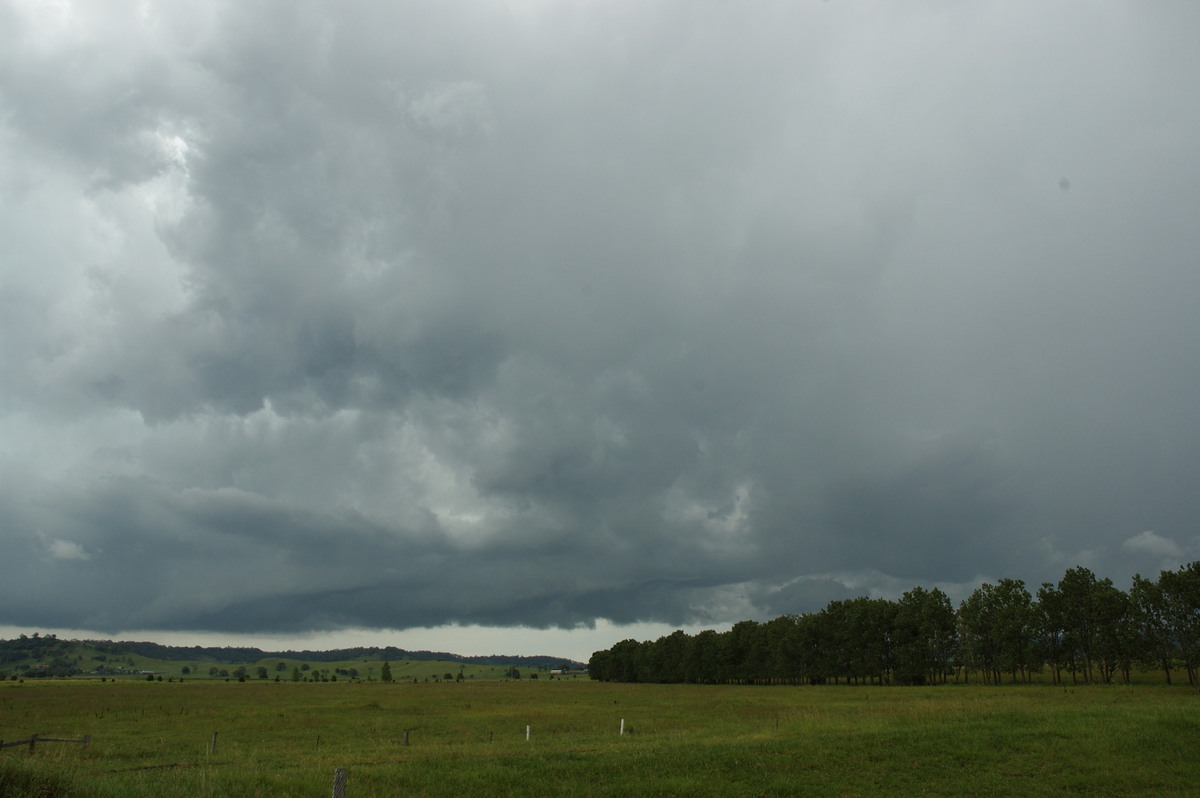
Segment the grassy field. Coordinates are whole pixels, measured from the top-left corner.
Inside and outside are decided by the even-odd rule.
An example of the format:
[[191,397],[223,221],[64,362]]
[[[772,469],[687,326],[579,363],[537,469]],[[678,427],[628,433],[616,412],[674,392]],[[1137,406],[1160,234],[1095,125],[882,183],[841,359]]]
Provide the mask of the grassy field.
[[0,739],[92,736],[90,748],[60,742],[0,751],[0,797],[330,796],[335,768],[349,769],[348,798],[423,796],[651,796],[1195,795],[1200,784],[1200,694],[1183,687],[946,686],[930,688],[629,685],[544,679],[450,683],[88,682],[6,683],[0,686]]

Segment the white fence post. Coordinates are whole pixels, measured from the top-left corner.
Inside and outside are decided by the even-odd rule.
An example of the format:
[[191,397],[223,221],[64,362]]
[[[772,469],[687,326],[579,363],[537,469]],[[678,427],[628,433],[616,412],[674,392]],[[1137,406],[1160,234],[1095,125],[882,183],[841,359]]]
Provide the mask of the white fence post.
[[332,798],[345,798],[348,770],[344,768],[336,768],[334,774]]

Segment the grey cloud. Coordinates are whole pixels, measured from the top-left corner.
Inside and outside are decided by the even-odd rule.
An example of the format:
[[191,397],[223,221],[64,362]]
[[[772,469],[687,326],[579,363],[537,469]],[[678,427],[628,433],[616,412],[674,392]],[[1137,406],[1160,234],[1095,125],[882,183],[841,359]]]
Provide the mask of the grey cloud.
[[[65,509],[55,533],[84,541],[48,540],[41,532],[14,538],[24,571],[7,575],[7,592],[16,610],[32,624],[82,623],[99,631],[126,628],[129,624],[238,631],[298,631],[346,624],[419,625],[447,622],[540,625],[592,623],[600,606],[622,621],[643,618],[648,606],[682,619],[686,614],[659,579],[646,579],[647,567],[627,556],[617,573],[592,545],[513,546],[504,541],[470,551],[456,551],[439,534],[431,518],[425,529],[388,528],[351,512],[314,512],[232,489],[172,491],[150,480],[103,480],[76,495],[58,497]],[[71,578],[75,591],[53,599],[38,592],[39,583]],[[580,548],[597,555],[592,565],[580,560]],[[79,593],[101,600],[79,608]],[[86,557],[74,556],[85,548],[93,553]]]
[[892,473],[853,477],[831,487],[824,516],[832,539],[828,544],[838,552],[837,568],[849,569],[860,563],[893,576],[911,579],[915,585],[934,578],[964,582],[983,561],[996,566],[1013,561],[1004,554],[1011,542],[1006,534],[1022,510],[1020,495],[1010,483],[1016,478],[988,453],[986,440],[943,441],[916,462],[902,464]]
[[19,477],[1,489],[5,623],[266,631],[457,622],[571,627],[599,620],[715,623],[816,608],[830,598],[1011,576],[1035,583],[1079,562],[1120,581],[1131,556],[1148,565],[1190,537],[1196,440],[1196,207],[1197,55],[1181,38],[1183,7],[1008,4],[977,9],[932,2],[904,6],[772,3],[733,13],[718,4],[538,4],[520,13],[502,4],[147,5],[145,20],[118,3],[62,29],[46,9],[4,9],[0,85],[7,111],[0,125],[0,228],[13,246],[0,262],[0,467]]

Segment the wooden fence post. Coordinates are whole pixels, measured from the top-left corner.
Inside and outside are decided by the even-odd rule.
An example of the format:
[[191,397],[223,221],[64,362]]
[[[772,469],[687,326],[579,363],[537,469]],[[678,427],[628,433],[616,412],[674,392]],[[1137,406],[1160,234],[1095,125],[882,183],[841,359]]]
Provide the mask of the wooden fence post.
[[209,754],[210,756],[214,754],[216,749],[218,733],[214,731],[211,738],[209,749]]
[[36,742],[38,738],[38,734],[32,734],[29,743],[29,753],[34,753]]
[[82,750],[86,751],[90,748],[91,735],[85,735],[82,742],[82,746],[83,746]]
[[409,746],[409,730],[404,730],[402,734],[402,744],[405,748]]
[[346,787],[348,774],[348,770],[344,768],[336,768],[334,774],[332,798],[345,798]]

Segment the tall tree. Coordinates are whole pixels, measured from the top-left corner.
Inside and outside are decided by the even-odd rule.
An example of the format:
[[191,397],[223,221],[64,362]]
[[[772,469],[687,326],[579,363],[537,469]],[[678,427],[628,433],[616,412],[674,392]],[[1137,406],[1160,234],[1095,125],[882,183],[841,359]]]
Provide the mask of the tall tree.
[[897,604],[881,597],[874,599],[857,599],[855,610],[856,629],[861,655],[860,671],[870,680],[881,684],[890,682],[894,664],[894,633]]
[[689,645],[689,636],[681,630],[677,630],[670,635],[659,638],[654,645],[652,656],[654,663],[653,681],[665,683],[680,683],[684,681],[685,663]]
[[1102,681],[1111,683],[1115,674],[1119,672],[1124,683],[1128,685],[1136,648],[1136,637],[1133,630],[1128,594],[1116,587],[1109,578],[1097,580],[1093,606],[1096,616],[1097,637],[1095,651]]
[[1128,597],[1108,579],[1098,579],[1091,570],[1081,566],[1067,570],[1054,591],[1047,591],[1045,598],[1053,598],[1055,612],[1050,615],[1060,630],[1066,665],[1071,671],[1073,679],[1081,672],[1086,684],[1096,681],[1111,682],[1114,672],[1119,669],[1127,673],[1132,656],[1127,625]]
[[640,659],[639,655],[642,644],[633,639],[627,639],[615,644],[611,650],[611,664],[612,680],[623,682],[637,682],[643,680],[639,671]]
[[1136,661],[1144,667],[1162,668],[1168,686],[1172,681],[1171,672],[1177,661],[1177,648],[1171,616],[1161,582],[1152,581],[1137,574],[1133,578],[1129,594],[1131,615],[1136,636]]
[[800,673],[802,653],[799,649],[795,616],[784,615],[762,624],[761,630],[767,654],[765,678],[771,682],[794,683],[801,679]]
[[755,683],[761,679],[766,669],[768,657],[766,645],[758,622],[746,620],[736,623],[722,638],[722,645],[720,649],[720,661],[723,681],[729,681]]
[[994,585],[985,583],[978,588],[960,605],[958,616],[966,666],[981,670],[986,681],[999,683],[1001,673],[1009,672],[1015,682],[1019,678],[1027,681],[1036,661],[1034,639],[1036,628],[1036,618],[1031,595],[1026,589],[1022,580],[1003,578]]
[[1065,626],[1063,597],[1058,587],[1051,583],[1043,583],[1037,593],[1035,619],[1037,640],[1036,644],[1042,660],[1050,666],[1053,684],[1061,683],[1063,669],[1068,666],[1070,658],[1065,637]]
[[613,657],[610,649],[594,651],[587,664],[588,675],[590,679],[598,681],[614,681]]
[[685,679],[689,682],[711,684],[719,681],[720,667],[720,651],[721,639],[719,634],[713,630],[703,630],[690,639],[684,666]]
[[1197,686],[1198,682],[1197,672],[1200,667],[1200,560],[1181,567],[1178,571],[1162,571],[1159,580],[1171,625],[1172,633],[1176,642],[1179,659],[1185,670],[1190,685]]
[[1061,597],[1063,630],[1073,681],[1077,672],[1082,673],[1085,683],[1093,681],[1092,668],[1092,659],[1097,636],[1095,612],[1093,606],[1096,578],[1088,568],[1078,567],[1068,570],[1058,584],[1058,591]]
[[903,594],[897,605],[894,623],[894,656],[896,681],[903,684],[920,684],[944,682],[953,665],[953,659],[956,646],[955,616],[948,595],[936,588],[931,591],[917,587]]

